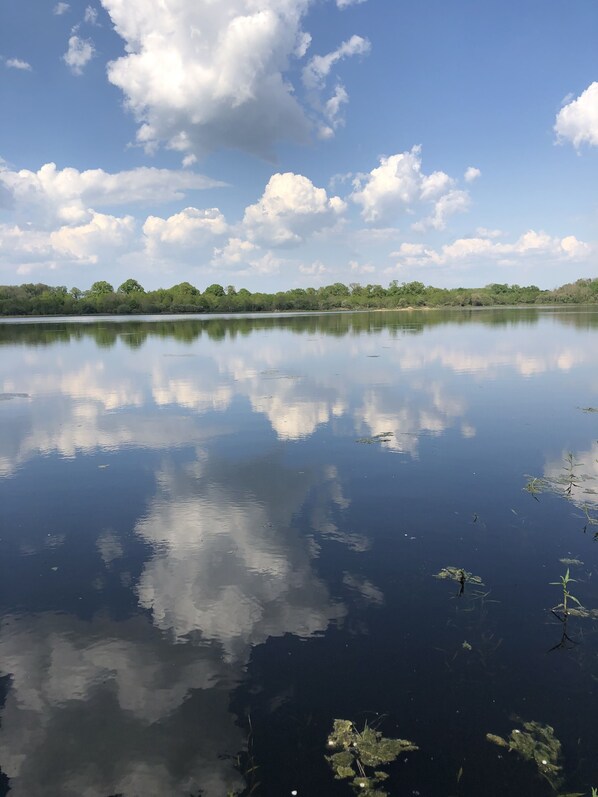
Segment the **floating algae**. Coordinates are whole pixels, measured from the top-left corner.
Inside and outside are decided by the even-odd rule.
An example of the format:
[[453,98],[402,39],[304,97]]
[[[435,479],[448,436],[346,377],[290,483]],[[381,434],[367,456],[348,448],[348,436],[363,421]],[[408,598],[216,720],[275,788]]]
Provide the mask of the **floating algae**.
[[387,773],[376,768],[392,763],[401,753],[417,750],[418,746],[407,740],[386,738],[378,731],[366,725],[363,731],[359,732],[350,720],[336,719],[327,743],[328,749],[337,751],[326,757],[334,772],[336,780],[350,780],[350,785],[355,792],[366,797],[385,797],[389,793],[381,786],[388,777]]
[[516,753],[526,760],[534,762],[539,774],[546,780],[556,792],[563,783],[561,760],[561,743],[554,735],[554,729],[548,725],[542,725],[536,721],[523,723],[523,730],[517,729],[512,730],[507,740],[495,734],[490,733],[486,734],[486,740]]
[[365,444],[370,445],[376,443],[389,442],[392,437],[394,437],[394,433],[391,431],[380,433],[371,437],[363,437],[356,440],[357,443]]
[[0,401],[6,401],[18,398],[30,398],[30,394],[26,393],[16,393],[0,393]]
[[465,588],[465,584],[469,583],[483,586],[485,584],[479,576],[475,576],[471,573],[461,568],[450,566],[442,568],[440,572],[434,575],[435,578],[439,579],[455,581],[460,584],[459,596],[463,594]]

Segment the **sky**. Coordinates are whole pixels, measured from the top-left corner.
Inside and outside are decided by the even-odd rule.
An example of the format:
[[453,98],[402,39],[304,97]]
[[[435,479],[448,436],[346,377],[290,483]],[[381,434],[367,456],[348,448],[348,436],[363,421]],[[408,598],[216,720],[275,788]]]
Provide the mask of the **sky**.
[[442,287],[476,287],[494,282],[549,287],[598,274],[598,5],[595,0],[484,0],[194,0],[0,0],[0,284],[38,282],[86,289],[102,278],[117,286],[131,276],[148,289],[189,281],[201,289],[212,283],[272,291],[342,282],[385,285],[415,280]]

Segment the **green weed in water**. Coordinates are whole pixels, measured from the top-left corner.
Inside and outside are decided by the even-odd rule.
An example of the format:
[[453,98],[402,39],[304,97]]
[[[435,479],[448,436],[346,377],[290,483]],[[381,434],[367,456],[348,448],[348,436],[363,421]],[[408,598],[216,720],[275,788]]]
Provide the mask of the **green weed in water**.
[[491,733],[486,734],[487,740],[510,751],[535,764],[539,774],[547,781],[556,793],[563,784],[561,760],[561,744],[554,734],[554,729],[548,725],[542,725],[537,722],[523,722],[523,729],[513,729],[507,739]]
[[434,575],[435,578],[443,580],[453,580],[460,584],[460,589],[458,594],[463,595],[466,583],[471,583],[477,585],[484,585],[484,583],[480,577],[476,576],[462,568],[451,566],[443,567],[440,572]]
[[553,613],[561,612],[564,617],[567,617],[571,612],[569,605],[570,600],[581,607],[581,603],[569,590],[569,584],[577,581],[570,577],[570,570],[568,566],[565,574],[561,576],[559,581],[555,582],[550,582],[551,585],[560,586],[562,590],[562,603],[559,604],[552,609]]
[[365,444],[369,445],[377,443],[389,442],[392,437],[394,437],[394,433],[391,431],[380,433],[371,437],[363,437],[356,440],[357,443]]
[[333,769],[336,779],[347,780],[355,793],[369,797],[385,797],[388,793],[383,786],[389,775],[380,768],[396,760],[401,753],[418,750],[417,746],[409,740],[385,738],[379,731],[366,725],[361,733],[350,720],[335,719],[333,729],[327,740],[328,749],[335,752],[325,758]]

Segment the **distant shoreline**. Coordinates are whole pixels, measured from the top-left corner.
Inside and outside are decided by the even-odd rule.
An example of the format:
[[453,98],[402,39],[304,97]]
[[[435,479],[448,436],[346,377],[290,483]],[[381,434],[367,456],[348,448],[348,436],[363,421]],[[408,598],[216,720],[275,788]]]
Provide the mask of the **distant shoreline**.
[[295,288],[274,293],[251,292],[247,289],[211,284],[202,291],[185,281],[169,288],[146,291],[139,282],[130,277],[116,289],[106,281],[95,282],[89,290],[29,283],[17,286],[0,286],[0,318],[40,318],[69,316],[98,317],[109,315],[132,317],[143,315],[191,315],[256,313],[294,313],[369,311],[377,312],[403,310],[412,312],[439,309],[476,309],[510,307],[538,307],[598,304],[598,278],[581,279],[551,290],[541,289],[534,285],[525,286],[493,283],[480,288],[438,288],[415,281],[400,284],[395,280],[386,287],[378,284],[336,283],[315,288]]

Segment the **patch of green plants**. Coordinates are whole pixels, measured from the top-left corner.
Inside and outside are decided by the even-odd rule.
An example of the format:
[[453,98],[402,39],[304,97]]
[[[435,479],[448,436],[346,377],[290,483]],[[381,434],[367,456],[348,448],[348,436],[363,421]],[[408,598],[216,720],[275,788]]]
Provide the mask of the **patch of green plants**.
[[389,442],[392,437],[394,437],[394,433],[391,431],[383,432],[376,435],[369,437],[365,437],[359,438],[355,441],[358,443],[370,445],[376,443]]
[[433,576],[436,578],[442,580],[451,580],[457,582],[460,586],[459,595],[463,594],[465,589],[465,585],[469,583],[480,586],[485,585],[480,576],[476,576],[462,568],[451,566],[447,566],[439,570],[441,571]]
[[561,759],[562,755],[561,742],[554,736],[554,730],[551,726],[533,722],[522,722],[522,728],[514,728],[506,739],[498,735],[490,733],[486,734],[486,739],[490,742],[517,754],[524,759],[534,764],[540,776],[548,782],[554,791],[558,792],[563,783]]
[[384,788],[388,775],[382,768],[396,760],[402,753],[419,750],[413,742],[407,740],[386,738],[376,729],[366,724],[363,731],[359,731],[351,720],[335,719],[332,731],[327,739],[327,746],[331,754],[325,757],[332,768],[336,779],[347,780],[355,793],[369,797],[386,797],[388,791]]

